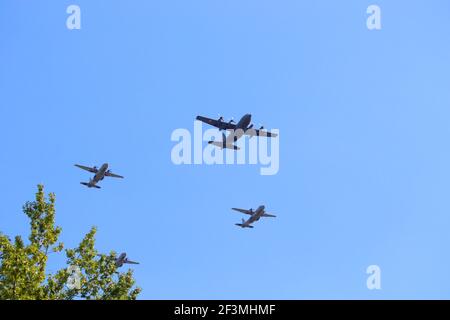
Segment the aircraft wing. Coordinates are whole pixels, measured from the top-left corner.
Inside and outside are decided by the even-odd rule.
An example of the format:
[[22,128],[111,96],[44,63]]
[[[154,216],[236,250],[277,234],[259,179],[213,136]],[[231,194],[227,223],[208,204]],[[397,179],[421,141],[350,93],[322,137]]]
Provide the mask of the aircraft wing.
[[88,171],[92,173],[97,173],[98,171],[98,169],[85,166],[81,165],[75,164],[75,166],[84,170]]
[[236,208],[232,208],[232,210],[240,212],[245,214],[252,215],[253,213],[252,211],[243,209]]
[[124,263],[129,264],[133,264],[138,265],[139,263],[140,262],[136,262],[128,260]]
[[215,127],[224,130],[234,130],[236,127],[236,125],[231,123],[226,122],[208,118],[207,117],[197,116],[196,119],[200,121]]
[[261,216],[264,217],[276,217],[276,215],[268,214],[269,213],[265,213]]
[[278,134],[272,133],[264,130],[254,129],[250,129],[246,131],[245,134],[251,136],[258,136],[263,137],[274,138],[278,136]]
[[124,178],[124,177],[110,172],[106,172],[105,175],[105,176],[117,178]]

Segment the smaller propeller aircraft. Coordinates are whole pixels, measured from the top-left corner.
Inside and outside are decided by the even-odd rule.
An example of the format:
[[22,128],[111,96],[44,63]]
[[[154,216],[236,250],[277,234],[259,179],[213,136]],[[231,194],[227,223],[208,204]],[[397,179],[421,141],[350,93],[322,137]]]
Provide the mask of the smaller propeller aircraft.
[[242,219],[242,223],[238,223],[234,225],[236,225],[243,228],[254,228],[251,224],[257,221],[262,217],[276,217],[275,215],[269,214],[265,212],[265,205],[264,207],[263,205],[258,207],[255,212],[253,209],[248,210],[235,208],[232,208],[232,210],[240,212],[251,216],[250,217],[246,222],[245,219]]
[[98,182],[104,179],[104,177],[125,178],[122,176],[118,175],[111,172],[111,170],[108,170],[108,163],[104,163],[99,169],[95,166],[91,168],[86,166],[75,164],[75,166],[82,169],[95,174],[93,178],[91,178],[89,182],[79,182],[83,185],[87,186],[88,188],[92,188],[92,187],[100,189],[101,187],[97,185]]
[[[115,262],[116,267],[120,268],[121,267],[125,264],[135,264],[135,265],[139,264],[139,262],[135,262],[128,259],[126,253],[122,253],[117,257],[113,258]],[[105,255],[98,254],[97,256],[102,257]],[[107,256],[106,259],[110,259],[112,257]]]
[[135,264],[135,265],[139,264],[139,262],[135,262],[128,259],[126,253],[122,253],[117,257],[116,261],[116,265],[117,267],[121,267],[125,264]]

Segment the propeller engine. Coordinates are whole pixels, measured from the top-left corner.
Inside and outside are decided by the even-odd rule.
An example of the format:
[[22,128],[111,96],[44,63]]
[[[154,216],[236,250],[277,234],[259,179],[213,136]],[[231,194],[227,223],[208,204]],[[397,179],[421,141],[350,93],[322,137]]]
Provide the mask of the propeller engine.
[[[219,117],[217,121],[220,123],[223,123],[224,121],[224,117],[220,115],[219,116]],[[220,126],[219,131],[225,130],[225,128],[221,127]]]

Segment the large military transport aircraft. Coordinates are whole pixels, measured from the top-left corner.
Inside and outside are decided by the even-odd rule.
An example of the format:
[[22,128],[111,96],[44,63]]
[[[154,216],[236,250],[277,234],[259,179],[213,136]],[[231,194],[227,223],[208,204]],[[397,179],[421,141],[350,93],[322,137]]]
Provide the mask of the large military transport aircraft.
[[225,122],[223,117],[221,117],[217,120],[201,116],[197,116],[196,119],[200,121],[215,127],[221,131],[224,130],[232,132],[230,133],[227,138],[223,132],[222,137],[222,141],[209,141],[208,143],[216,146],[223,149],[226,148],[230,149],[239,150],[239,147],[233,144],[243,136],[247,135],[251,137],[256,136],[273,138],[277,137],[277,134],[264,131],[264,127],[262,126],[258,129],[253,129],[254,125],[251,122],[252,114],[245,114],[236,125],[233,119],[228,122]]

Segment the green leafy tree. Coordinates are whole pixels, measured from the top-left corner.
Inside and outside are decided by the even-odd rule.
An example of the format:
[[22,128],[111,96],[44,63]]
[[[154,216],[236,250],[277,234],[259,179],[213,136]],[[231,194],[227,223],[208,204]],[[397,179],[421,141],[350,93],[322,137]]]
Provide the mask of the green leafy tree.
[[12,240],[0,232],[0,299],[37,299],[41,300],[48,299],[68,300],[77,299],[136,299],[142,289],[136,287],[132,271],[119,272],[115,262],[116,253],[112,251],[109,255],[99,254],[95,249],[95,240],[96,228],[92,228],[76,248],[65,250],[67,261],[67,268],[62,269],[53,274],[46,274],[46,269],[49,253],[62,254],[64,247],[63,243],[57,241],[61,232],[61,227],[55,226],[55,194],[50,194],[46,200],[43,186],[39,185],[35,200],[24,205],[23,210],[30,220],[30,233],[27,243],[19,235]]

